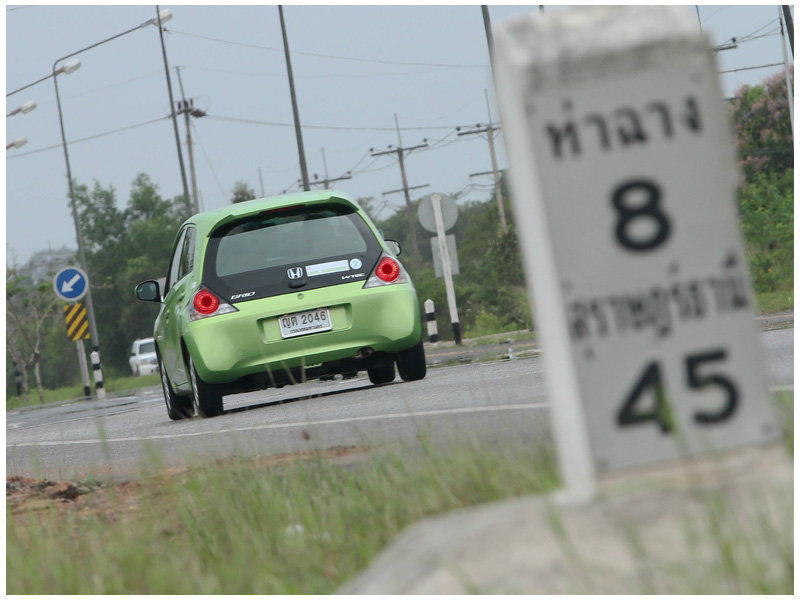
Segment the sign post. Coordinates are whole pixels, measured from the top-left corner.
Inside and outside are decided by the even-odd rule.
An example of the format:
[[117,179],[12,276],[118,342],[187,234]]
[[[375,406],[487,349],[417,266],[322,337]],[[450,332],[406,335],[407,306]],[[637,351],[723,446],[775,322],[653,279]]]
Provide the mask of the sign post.
[[79,366],[81,372],[84,389],[84,395],[88,397],[91,396],[91,390],[87,364],[83,340],[90,338],[89,327],[86,315],[86,310],[81,303],[64,305],[65,321],[67,331],[67,335],[70,340],[75,341]]
[[754,300],[734,206],[736,183],[735,148],[721,100],[715,61],[707,39],[682,7],[590,7],[510,20],[495,29],[495,79],[509,159],[513,197],[527,277],[541,329],[565,499],[584,501],[594,496],[596,475],[667,460],[774,440],[778,433],[771,411],[754,315]]
[[425,229],[437,233],[436,242],[438,246],[438,253],[441,264],[441,271],[444,277],[446,294],[455,343],[461,345],[462,339],[452,276],[453,272],[453,266],[449,250],[447,237],[445,232],[454,225],[457,219],[457,207],[453,197],[435,193],[421,200],[418,210],[418,218]]
[[[89,287],[88,277],[82,269],[72,266],[63,268],[57,272],[53,280],[54,293],[61,299],[70,303],[76,303],[87,294]],[[82,372],[85,394],[90,395],[89,381],[82,339],[88,337],[89,324],[86,320],[86,312],[81,304],[76,304],[71,307],[65,307],[65,318],[68,330],[68,336],[76,342],[79,358],[79,364]],[[99,354],[95,348],[91,354],[97,397],[101,399],[106,397]]]
[[447,301],[453,330],[455,343],[460,346],[462,342],[460,324],[457,309],[452,273],[452,269],[450,255],[446,239],[441,201],[442,195],[435,193],[430,196],[432,205],[439,247],[439,253],[442,264],[442,270],[444,277]]

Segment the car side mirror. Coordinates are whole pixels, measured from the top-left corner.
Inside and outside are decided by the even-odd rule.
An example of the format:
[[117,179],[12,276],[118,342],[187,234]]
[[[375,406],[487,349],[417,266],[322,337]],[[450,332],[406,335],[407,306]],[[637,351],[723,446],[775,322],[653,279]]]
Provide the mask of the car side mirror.
[[401,249],[400,245],[397,241],[389,239],[384,239],[386,244],[391,253],[395,256],[399,256],[401,253]]
[[136,290],[136,298],[142,301],[161,302],[160,288],[158,282],[154,280],[148,280],[137,285]]

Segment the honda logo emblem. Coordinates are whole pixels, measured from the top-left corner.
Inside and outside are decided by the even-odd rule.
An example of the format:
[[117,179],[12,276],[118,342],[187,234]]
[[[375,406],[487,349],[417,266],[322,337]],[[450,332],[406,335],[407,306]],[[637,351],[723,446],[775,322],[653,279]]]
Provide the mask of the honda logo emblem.
[[304,272],[302,267],[295,267],[287,270],[288,277],[292,280],[298,279],[303,277]]

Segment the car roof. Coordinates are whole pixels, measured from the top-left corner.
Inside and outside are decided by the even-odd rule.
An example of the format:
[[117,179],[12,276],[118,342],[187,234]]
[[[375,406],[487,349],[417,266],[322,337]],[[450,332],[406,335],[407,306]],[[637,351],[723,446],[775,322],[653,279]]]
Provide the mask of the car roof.
[[198,228],[208,231],[216,228],[219,224],[245,216],[263,211],[301,204],[312,204],[334,200],[344,202],[351,205],[360,210],[359,206],[347,193],[335,190],[320,190],[318,191],[301,192],[270,197],[260,198],[229,205],[216,209],[196,214],[186,220],[184,224],[195,224]]

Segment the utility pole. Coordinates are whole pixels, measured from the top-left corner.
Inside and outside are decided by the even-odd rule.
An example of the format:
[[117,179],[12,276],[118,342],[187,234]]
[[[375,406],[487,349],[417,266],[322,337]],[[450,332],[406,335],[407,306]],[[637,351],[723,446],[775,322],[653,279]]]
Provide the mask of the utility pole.
[[419,270],[421,259],[417,239],[415,221],[409,193],[410,190],[429,186],[427,185],[409,187],[404,164],[404,153],[409,153],[413,150],[429,146],[424,139],[422,144],[406,148],[403,147],[397,115],[394,115],[398,137],[399,145],[396,149],[389,146],[389,150],[378,152],[373,152],[370,148],[371,154],[374,157],[389,154],[396,154],[399,162],[403,187],[399,189],[382,193],[386,195],[403,191],[405,196],[406,207],[409,225],[410,237],[412,248],[412,255],[415,271]]
[[304,149],[300,122],[292,69],[287,35],[284,18],[282,5],[278,5],[281,28],[282,30],[284,48],[290,91],[294,120],[300,164],[302,184],[304,191],[309,191],[310,187]]
[[792,56],[793,58],[793,20],[790,6],[786,5],[782,5],[782,9],[784,20],[786,24],[787,32],[788,39],[789,39]]
[[335,178],[329,178],[325,153],[324,148],[321,148],[322,152],[324,171],[325,174],[324,179],[320,180],[317,174],[314,174],[314,181],[310,182],[310,185],[322,185],[324,189],[330,189],[329,184],[337,181],[353,179],[349,170],[342,176]]
[[199,205],[195,167],[193,155],[193,148],[191,136],[191,130],[190,115],[197,118],[206,116],[205,112],[199,109],[195,109],[192,97],[187,101],[185,95],[179,66],[175,67],[177,73],[181,92],[182,100],[178,102],[177,114],[183,114],[185,118],[186,136],[190,169],[190,175],[192,187],[192,202],[194,214],[200,213]]
[[783,15],[780,8],[778,9],[781,33],[780,40],[783,55],[785,76],[787,91],[788,105],[790,120],[792,131],[792,135],[794,134],[793,117],[793,103],[792,80],[789,67],[789,62],[786,49],[786,44],[784,38],[784,22]]
[[484,24],[485,31],[490,58],[490,65],[492,64],[493,58],[493,38],[491,28],[491,22],[488,7],[487,5],[481,5],[482,13]]
[[487,133],[492,165],[492,172],[494,176],[495,190],[495,195],[500,224],[503,232],[505,234],[508,230],[501,190],[500,181],[500,172],[498,168],[494,143],[494,131],[501,129],[491,124],[491,111],[489,106],[488,93],[485,89],[487,108],[489,115],[489,124],[483,128],[479,128],[464,132],[458,132],[458,136]]

